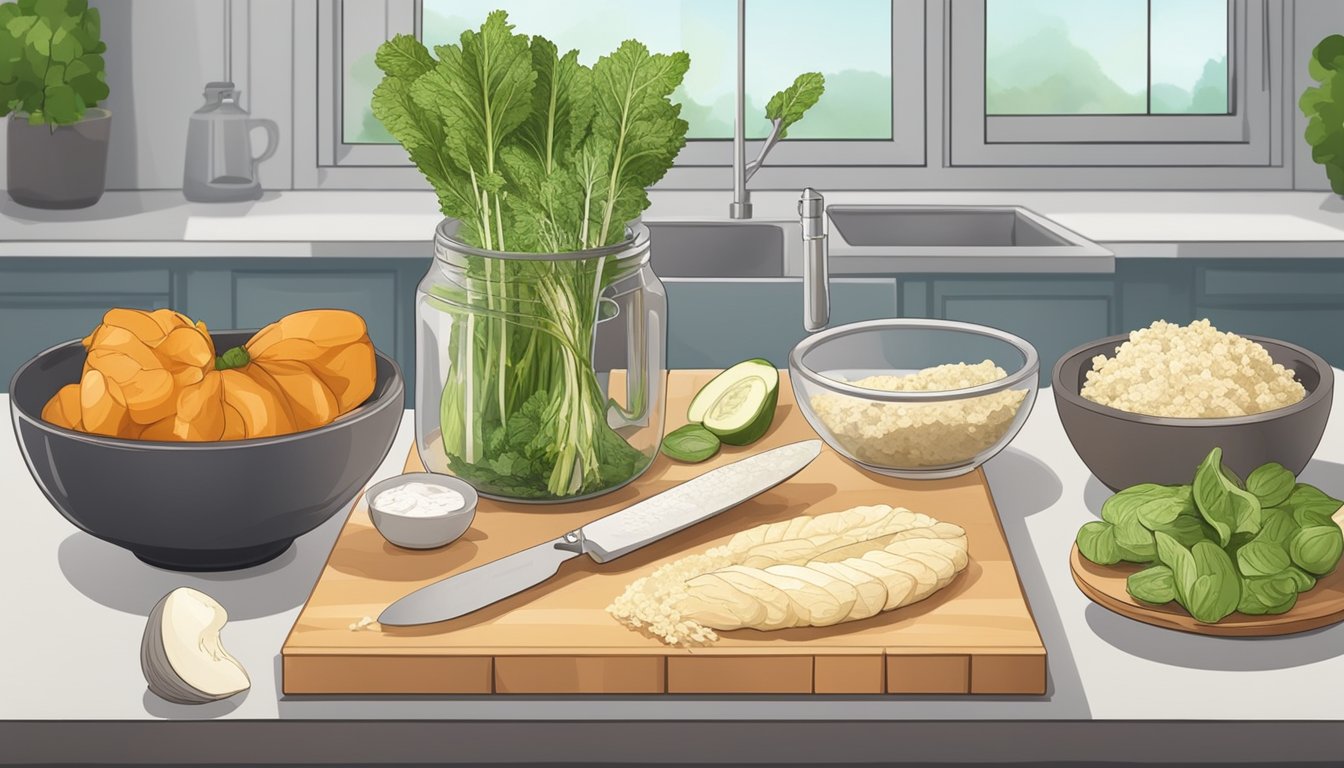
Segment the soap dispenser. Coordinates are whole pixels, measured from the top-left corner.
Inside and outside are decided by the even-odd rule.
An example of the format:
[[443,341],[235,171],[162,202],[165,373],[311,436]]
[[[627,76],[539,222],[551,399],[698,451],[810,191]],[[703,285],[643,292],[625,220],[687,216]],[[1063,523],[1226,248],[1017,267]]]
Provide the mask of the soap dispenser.
[[[257,166],[276,152],[279,141],[278,125],[272,120],[252,118],[238,103],[239,92],[231,81],[207,83],[204,93],[206,104],[190,116],[184,172],[183,193],[188,200],[195,202],[226,202],[256,200],[263,195],[257,172]],[[258,156],[253,154],[252,129],[262,127],[267,135],[267,146]]]

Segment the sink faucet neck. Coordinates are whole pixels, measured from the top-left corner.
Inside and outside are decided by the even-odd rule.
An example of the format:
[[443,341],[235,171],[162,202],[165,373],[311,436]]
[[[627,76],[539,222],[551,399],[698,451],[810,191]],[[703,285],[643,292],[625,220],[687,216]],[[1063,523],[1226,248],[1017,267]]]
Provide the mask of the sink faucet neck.
[[752,219],[752,208],[746,188],[747,174],[745,147],[745,74],[746,0],[738,0],[737,6],[736,73],[736,91],[733,148],[733,171],[734,177],[733,202],[730,208],[730,216],[734,219]]
[[809,186],[803,190],[798,206],[803,244],[803,257],[804,329],[809,332],[819,331],[829,323],[829,273],[826,219],[824,196]]

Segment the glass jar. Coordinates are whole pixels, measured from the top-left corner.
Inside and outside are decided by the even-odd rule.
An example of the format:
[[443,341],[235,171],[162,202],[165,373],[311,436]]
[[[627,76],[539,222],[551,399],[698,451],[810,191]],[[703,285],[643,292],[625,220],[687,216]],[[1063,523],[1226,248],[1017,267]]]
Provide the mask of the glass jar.
[[619,488],[646,471],[658,451],[663,430],[666,371],[666,293],[650,265],[649,230],[636,221],[619,244],[572,253],[528,254],[488,251],[457,240],[458,220],[444,219],[435,232],[435,260],[417,290],[416,440],[419,454],[427,470],[459,476],[489,498],[527,502],[557,502],[589,498]]

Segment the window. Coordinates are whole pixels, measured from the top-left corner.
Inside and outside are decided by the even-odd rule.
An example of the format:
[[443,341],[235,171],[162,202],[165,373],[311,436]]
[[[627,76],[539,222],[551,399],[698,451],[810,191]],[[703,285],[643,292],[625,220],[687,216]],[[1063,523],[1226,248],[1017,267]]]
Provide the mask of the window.
[[[729,166],[734,109],[736,2],[729,0],[329,0],[318,5],[318,168],[409,168],[405,155],[370,112],[369,100],[380,77],[373,55],[380,42],[397,33],[415,33],[430,47],[457,39],[465,29],[477,27],[491,9],[507,9],[519,33],[546,35],[563,50],[578,48],[586,65],[632,36],[656,50],[687,50],[693,64],[676,96],[690,125],[688,144],[679,157],[678,166]],[[821,5],[811,0],[748,0],[746,34],[748,139],[765,137],[769,126],[763,115],[766,100],[804,71],[820,71],[826,76],[826,95],[770,156],[770,167],[826,164],[919,165],[924,159],[924,116],[921,108],[924,97],[924,0],[835,0]]]
[[1108,0],[1103,4],[1061,0],[954,0],[951,18],[951,156],[953,165],[1267,166],[1281,163],[1278,136],[1281,105],[1273,97],[1280,74],[1269,67],[1278,51],[1282,8],[1268,0]]

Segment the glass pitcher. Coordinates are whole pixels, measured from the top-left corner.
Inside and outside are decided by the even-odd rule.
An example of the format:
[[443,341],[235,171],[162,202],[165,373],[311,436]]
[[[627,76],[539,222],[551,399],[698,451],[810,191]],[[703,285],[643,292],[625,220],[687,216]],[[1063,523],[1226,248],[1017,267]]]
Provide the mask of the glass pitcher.
[[[239,92],[231,82],[211,82],[206,85],[204,93],[206,103],[190,117],[184,172],[183,193],[188,200],[196,202],[221,202],[255,200],[261,197],[262,191],[256,167],[274,154],[278,147],[279,132],[277,124],[273,120],[252,118],[238,103]],[[253,155],[251,133],[257,127],[263,128],[267,135],[267,146],[260,155]]]
[[662,438],[666,372],[666,293],[651,267],[648,229],[637,223],[629,228],[626,240],[611,246],[564,254],[515,254],[479,249],[457,240],[458,221],[448,218],[436,228],[435,260],[417,290],[416,436],[418,452],[427,470],[458,475],[487,497],[526,502],[557,502],[587,498],[614,490],[641,475],[653,461]]

